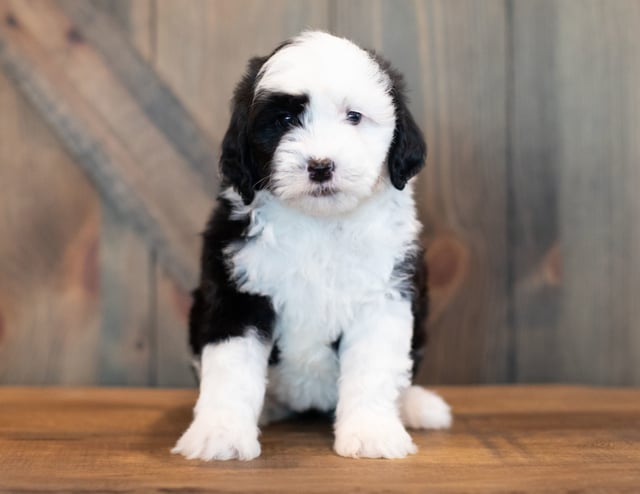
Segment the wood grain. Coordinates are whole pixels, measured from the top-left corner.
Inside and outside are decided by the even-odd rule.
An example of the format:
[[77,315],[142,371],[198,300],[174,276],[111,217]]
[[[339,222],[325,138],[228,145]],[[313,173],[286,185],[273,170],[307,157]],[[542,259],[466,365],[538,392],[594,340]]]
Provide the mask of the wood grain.
[[155,46],[156,0],[125,0],[95,1],[91,0],[94,6],[111,16],[112,18],[122,31],[124,35],[123,37],[129,41],[146,60],[154,60],[155,54]]
[[506,110],[504,97],[507,88],[506,67],[506,18],[504,2],[422,1],[412,2],[381,1],[373,3],[353,1],[336,4],[336,31],[380,51],[405,75],[413,112],[426,134],[429,150],[426,168],[417,184],[416,192],[430,252],[432,315],[429,326],[430,341],[419,381],[424,382],[457,383],[507,381],[511,337],[506,321],[507,293],[506,248]]
[[556,1],[529,2],[515,1],[513,6],[509,41],[511,45],[510,64],[509,117],[510,143],[508,223],[509,256],[506,261],[509,265],[510,314],[508,320],[514,331],[513,380],[520,382],[547,382],[556,380],[561,350],[557,344],[558,327],[561,309],[562,269],[562,257],[564,249],[560,247],[558,209],[559,168],[561,164],[558,147],[561,136],[558,128],[564,116],[558,109],[557,72],[563,61],[559,59],[557,47],[559,15]]
[[198,250],[198,236],[212,203],[200,180],[193,174],[178,153],[165,138],[95,50],[85,43],[83,38],[54,3],[35,1],[10,3],[4,0],[0,5],[2,17],[14,19],[14,24],[0,24],[1,61],[4,68],[17,85],[39,109],[89,175],[102,194],[120,214],[129,218],[151,246],[157,248],[169,271],[183,286],[190,287],[195,278]]
[[102,208],[101,219],[99,268],[100,266],[100,316],[99,383],[106,385],[151,385],[155,383],[155,365],[157,356],[153,275],[155,260],[148,248],[130,224],[108,205],[104,204]]
[[0,388],[0,491],[69,492],[139,491],[152,492],[369,492],[373,493],[462,492],[486,493],[505,492],[537,493],[548,492],[596,493],[601,492],[636,492],[640,481],[640,390],[529,386],[519,387],[440,388],[441,394],[454,406],[455,422],[452,430],[443,432],[412,432],[420,453],[403,460],[351,460],[333,454],[331,424],[315,419],[292,421],[264,428],[261,438],[264,453],[255,462],[194,462],[169,454],[169,448],[188,424],[195,395],[194,391],[129,389],[44,389]]
[[188,315],[191,305],[191,293],[183,290],[157,263],[154,272],[156,347],[157,356],[155,364],[155,383],[162,387],[196,387],[197,383],[194,372],[191,365],[192,355],[188,345]]
[[[637,353],[640,348],[640,338],[636,323],[637,304],[632,302],[639,287],[638,252],[640,237],[637,215],[640,204],[631,189],[639,184],[640,150],[635,137],[639,131],[640,41],[635,34],[640,23],[640,2],[622,2],[611,8],[607,2],[514,2],[513,33],[513,70],[514,74],[511,182],[511,245],[513,264],[514,325],[517,336],[517,381],[566,381],[627,384],[638,383]],[[600,34],[596,39],[591,34],[596,28]]]
[[250,56],[267,53],[280,41],[304,28],[327,28],[380,51],[406,75],[412,108],[426,133],[430,149],[427,166],[416,187],[431,277],[430,343],[420,382],[565,381],[611,384],[640,384],[640,337],[637,295],[640,290],[640,166],[640,1],[572,0],[402,1],[188,0],[0,0],[0,67],[8,80],[0,79],[0,326],[0,382],[191,385],[185,330],[189,291],[197,274],[199,238],[216,186],[216,154],[228,120],[231,92]]
[[243,74],[250,57],[268,54],[283,41],[304,29],[328,29],[328,0],[263,0],[240,3],[234,0],[176,2],[172,0],[157,0],[157,39],[156,66],[159,73],[166,80],[216,144],[220,143],[228,124],[230,100],[235,86]]
[[0,382],[42,384],[52,383],[83,384],[96,383],[98,374],[99,305],[100,301],[98,256],[100,219],[98,198],[88,182],[34,111],[4,76],[0,73],[0,183],[3,189],[0,198]]
[[[111,283],[103,283],[103,310],[102,339],[106,344],[102,353],[101,383],[183,387],[194,387],[195,381],[190,364],[190,354],[187,347],[187,312],[191,299],[183,288],[173,281],[160,262],[155,248],[146,246],[137,238],[128,221],[107,206],[104,215],[103,238],[104,248],[115,251],[103,265],[103,278]],[[118,64],[120,76],[128,79],[130,84],[149,93],[148,80],[153,78],[149,73],[139,74],[141,66],[148,73],[155,60],[155,1],[121,0],[114,2],[94,2],[88,6],[86,2],[71,2],[63,3],[67,13],[92,36],[104,57]],[[189,150],[193,168],[205,178],[212,193],[216,188],[216,158],[212,157],[211,144],[205,143],[199,130],[191,126],[190,137],[185,140],[186,127],[177,137],[182,139]],[[158,113],[159,109],[170,118],[177,105],[168,105],[163,96],[168,88],[157,87],[153,90],[156,110],[148,113],[163,123],[168,119]],[[140,64],[135,54],[125,48],[129,59],[121,60],[123,42],[132,44],[149,65]],[[117,31],[96,9],[100,9],[111,16],[122,32]],[[176,135],[170,131],[166,133],[175,139]],[[96,26],[101,33],[95,34]],[[83,21],[88,16],[90,23]],[[147,102],[153,100],[146,95]]]
[[[158,259],[132,227],[128,219],[119,214],[107,203],[102,203],[102,222],[100,243],[101,299],[101,327],[99,383],[109,385],[152,385],[156,383],[155,368],[157,356],[154,280],[153,272]],[[99,2],[94,6],[109,15],[117,26],[110,25],[99,15],[91,20],[91,25],[99,24],[102,30],[121,31],[115,36],[134,46],[141,57],[148,61],[154,56],[153,16],[154,12],[154,0],[115,0],[108,2]],[[77,15],[77,4],[67,6]],[[103,50],[103,56],[108,56],[110,52]],[[83,25],[85,32],[89,26]]]
[[[637,294],[640,288],[640,199],[637,192],[640,182],[640,47],[640,1],[614,2],[590,1],[582,3],[563,1],[558,6],[558,57],[564,62],[559,66],[558,89],[559,112],[563,116],[559,123],[560,189],[560,211],[564,280],[562,299],[563,309],[557,342],[562,351],[562,359],[557,378],[581,382],[612,383],[639,383],[640,332],[638,326],[640,311]],[[580,23],[570,21],[578,15],[582,18]]]
[[[185,109],[181,102],[145,60],[150,60],[151,52],[146,57],[131,48],[127,38],[137,39],[137,33],[131,31],[134,27],[130,25],[128,35],[118,29],[98,6],[103,2],[87,2],[83,0],[58,0],[65,13],[83,35],[105,60],[111,72],[126,89],[148,118],[171,146],[172,151],[162,150],[168,154],[169,164],[174,158],[172,153],[177,152],[200,178],[190,185],[205,189],[213,197],[217,190],[217,156],[213,145]],[[148,25],[141,24],[140,38],[151,36],[143,31],[150,29]],[[111,81],[105,77],[101,91],[110,87]],[[164,169],[166,165],[164,161],[158,164]],[[130,15],[135,14],[136,10],[130,9]],[[189,175],[185,169],[181,175]],[[148,16],[148,22],[155,20]],[[162,141],[154,144],[165,145]],[[119,97],[116,91],[114,96]]]

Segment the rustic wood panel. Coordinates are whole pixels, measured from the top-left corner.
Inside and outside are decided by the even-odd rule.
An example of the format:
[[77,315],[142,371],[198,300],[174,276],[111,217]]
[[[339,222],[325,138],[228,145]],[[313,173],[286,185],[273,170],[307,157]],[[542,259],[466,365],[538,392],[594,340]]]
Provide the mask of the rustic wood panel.
[[445,1],[435,0],[412,2],[379,1],[371,3],[363,1],[336,2],[335,22],[337,31],[379,51],[393,62],[406,77],[413,110],[426,135],[430,151],[426,167],[416,188],[429,251],[428,260],[431,272],[432,315],[429,328],[430,340],[420,381],[453,383],[509,380],[510,336],[506,322],[507,292],[506,243],[506,101],[507,77],[505,33],[506,29],[505,2]]
[[197,383],[191,364],[192,355],[188,346],[188,314],[191,304],[191,295],[184,290],[164,271],[160,265],[156,264],[154,275],[155,298],[156,338],[155,384],[164,387],[195,387]]
[[563,1],[558,4],[557,24],[558,79],[557,83],[559,114],[559,171],[561,246],[563,262],[562,315],[558,329],[558,341],[561,357],[556,378],[580,382],[640,384],[640,306],[638,299],[640,284],[640,138],[640,2]]
[[421,382],[568,381],[626,384],[640,384],[640,335],[636,297],[640,287],[640,196],[636,193],[640,180],[640,1],[515,0],[321,1],[90,0],[0,0],[0,67],[65,144],[105,200],[100,205],[95,192],[27,103],[0,77],[0,182],[9,184],[0,200],[0,382],[192,385],[185,339],[189,293],[197,272],[199,236],[216,187],[217,149],[228,120],[228,102],[249,56],[268,53],[278,42],[306,27],[330,29],[382,52],[406,75],[412,106],[431,146],[427,166],[416,187],[431,272],[431,339]]
[[[153,283],[156,258],[140,236],[132,227],[128,218],[119,215],[107,202],[103,202],[101,209],[100,254],[100,322],[99,383],[109,385],[149,385],[155,383],[155,365],[157,354],[154,310],[155,306]],[[98,2],[97,6],[112,17],[122,33],[117,36],[134,45],[141,56],[147,60],[153,56],[153,0],[114,0],[107,2]],[[98,23],[105,29],[100,15],[92,19],[92,25]],[[70,5],[71,11],[77,6]]]
[[243,2],[231,0],[177,2],[170,0],[157,0],[157,22],[156,67],[216,144],[220,143],[228,123],[229,105],[234,88],[244,71],[249,58],[258,55],[266,55],[282,41],[306,28],[328,29],[329,8],[327,0],[266,0]]
[[[126,277],[115,276],[119,286],[114,286],[112,302],[105,317],[110,317],[110,324],[104,329],[103,334],[122,347],[120,351],[126,357],[112,357],[112,375],[116,382],[133,384],[132,375],[142,383],[159,386],[194,386],[196,382],[190,366],[190,356],[187,346],[187,313],[191,299],[184,289],[174,282],[159,263],[155,249],[141,245],[127,224],[127,219],[110,213],[112,236],[116,239],[123,233],[127,238],[127,249],[120,249],[119,256],[136,251],[136,258],[122,269],[112,266],[118,274],[124,274],[125,269],[137,274],[138,286],[121,286]],[[122,30],[120,42],[114,42],[113,35],[95,36],[95,27],[111,32],[115,29],[101,16],[81,2],[63,3],[71,17],[93,34],[92,38],[108,60],[117,58],[122,75],[146,93],[150,91],[148,79],[155,79],[148,72],[155,61],[155,1],[120,1],[114,2],[93,2],[93,4],[111,15]],[[185,129],[181,126],[181,139],[188,147],[187,157],[207,182],[212,194],[216,188],[217,159],[212,151],[214,144],[207,143],[196,128],[190,130],[191,137],[185,138]],[[158,108],[150,114],[162,123],[184,110],[173,96],[167,96],[167,88],[156,88],[155,104]],[[132,43],[148,64],[146,74],[135,74],[142,65],[134,60],[122,62],[120,46],[123,40]],[[118,326],[118,319],[125,318],[124,330]],[[173,138],[177,133],[168,128],[165,133]],[[136,327],[126,320],[133,317]],[[183,121],[187,118],[183,115],[179,120]],[[161,110],[166,116],[157,114]],[[136,54],[130,53],[132,59]],[[90,22],[85,21],[90,16]]]
[[[215,164],[217,158],[214,147],[187,112],[182,104],[169,88],[158,76],[142,55],[136,50],[132,49],[126,38],[144,38],[148,36],[148,27],[143,28],[140,37],[130,31],[128,36],[117,28],[99,7],[103,2],[89,2],[82,0],[57,0],[65,12],[95,49],[102,55],[107,63],[110,77],[101,76],[100,81],[104,86],[101,90],[112,89],[111,76],[116,77],[151,122],[162,136],[172,147],[168,148],[164,141],[144,143],[160,145],[158,150],[153,147],[140,149],[147,153],[152,149],[161,159],[156,165],[166,173],[172,170],[167,166],[175,161],[174,153],[178,153],[197,175],[199,180],[192,180],[188,185],[206,190],[212,197],[217,189],[217,176]],[[158,159],[158,157],[144,154],[137,159]],[[136,141],[127,143],[131,146],[141,140],[140,136],[136,136]],[[188,175],[187,170],[180,170],[179,175]],[[119,97],[117,89],[110,96]],[[130,8],[130,15],[134,15],[137,10]],[[149,22],[153,22],[155,18],[149,18]],[[87,69],[91,68],[87,62]]]
[[509,32],[511,85],[508,95],[510,126],[509,202],[507,211],[509,240],[509,287],[511,299],[509,321],[513,328],[515,337],[514,347],[513,380],[520,382],[535,382],[554,381],[557,377],[559,352],[557,336],[561,308],[560,297],[562,280],[557,201],[560,158],[558,152],[559,126],[563,117],[558,108],[557,71],[563,61],[558,59],[558,3],[554,1],[529,2],[525,0],[513,2],[511,25]]
[[0,182],[3,186],[0,200],[0,383],[58,384],[93,384],[98,380],[99,296],[98,244],[100,223],[99,204],[95,192],[34,111],[22,98],[4,76],[0,73]]
[[8,2],[2,1],[2,18],[13,20],[0,26],[0,58],[6,72],[40,110],[90,176],[105,198],[123,215],[127,215],[153,247],[157,248],[168,269],[185,287],[195,280],[198,233],[211,205],[211,200],[202,183],[158,129],[101,57],[83,41],[83,37],[53,2]]
[[[147,384],[165,387],[192,387],[196,385],[196,379],[190,364],[191,354],[188,345],[188,312],[191,302],[190,293],[173,281],[160,264],[154,249],[147,250],[150,269],[147,288],[151,297],[149,306],[148,321],[151,331],[149,343],[150,349],[148,362],[149,370]],[[141,2],[134,0],[119,0],[113,3],[98,2],[96,5],[110,13],[126,34],[125,36],[151,66],[155,64],[156,56],[156,0]],[[209,163],[202,162],[208,169],[208,173],[202,174],[214,177],[217,173],[217,159],[211,159]],[[212,191],[216,189],[217,181],[214,181]],[[217,148],[218,143],[211,143]]]
[[100,317],[101,332],[99,352],[99,370],[98,383],[108,385],[149,385],[155,382],[156,338],[154,293],[153,282],[154,258],[136,231],[107,204],[103,204],[101,217],[100,246]]
[[530,493],[634,493],[640,483],[640,433],[640,391],[567,387],[445,387],[438,391],[452,404],[457,416],[451,431],[411,432],[420,449],[418,454],[403,460],[355,460],[338,457],[332,450],[331,423],[317,419],[290,421],[266,427],[261,436],[262,456],[251,462],[230,461],[206,463],[186,460],[168,451],[190,420],[196,391],[132,389],[0,389],[0,490],[10,492],[197,492],[342,493],[507,492]]
[[114,0],[104,1],[86,0],[91,2],[93,6],[98,8],[110,15],[123,32],[125,37],[138,51],[146,60],[153,60],[155,56],[155,42],[156,38],[155,34],[156,18],[156,0]]

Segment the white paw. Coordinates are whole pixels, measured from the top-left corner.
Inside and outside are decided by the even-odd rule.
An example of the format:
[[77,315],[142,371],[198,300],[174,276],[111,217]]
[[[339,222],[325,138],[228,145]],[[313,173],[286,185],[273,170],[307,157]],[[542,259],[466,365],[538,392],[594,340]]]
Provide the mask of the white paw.
[[360,420],[350,420],[346,423],[341,424],[336,428],[334,448],[337,454],[348,457],[359,458],[402,458],[417,452],[417,448],[399,420],[395,418],[391,419],[369,419],[365,418]]
[[400,410],[403,423],[409,428],[418,429],[441,429],[450,428],[452,421],[452,416],[450,407],[440,396],[419,386],[411,386],[403,392],[400,402]]
[[261,449],[258,440],[259,431],[256,425],[246,421],[240,421],[236,419],[226,420],[219,417],[206,416],[201,413],[195,418],[190,426],[178,441],[176,446],[170,451],[175,454],[180,454],[189,459],[214,460],[228,460],[233,459],[250,460],[260,456]]

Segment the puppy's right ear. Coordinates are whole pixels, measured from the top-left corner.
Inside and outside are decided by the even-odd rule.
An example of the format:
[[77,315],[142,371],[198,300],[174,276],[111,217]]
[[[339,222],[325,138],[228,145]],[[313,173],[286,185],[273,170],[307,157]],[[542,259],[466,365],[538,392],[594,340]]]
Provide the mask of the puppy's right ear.
[[222,141],[222,153],[220,161],[220,170],[223,177],[223,186],[233,186],[247,204],[251,203],[255,195],[254,185],[259,181],[259,169],[252,153],[249,138],[249,113],[253,101],[256,78],[267,57],[256,57],[249,61],[247,72],[236,88],[232,102],[232,114],[230,123]]
[[408,107],[404,91],[404,82],[401,75],[389,67],[388,72],[392,81],[392,88],[391,92],[396,110],[396,123],[393,140],[389,150],[388,161],[390,180],[397,189],[402,190],[410,179],[418,173],[425,163],[427,148],[422,132],[416,123]]

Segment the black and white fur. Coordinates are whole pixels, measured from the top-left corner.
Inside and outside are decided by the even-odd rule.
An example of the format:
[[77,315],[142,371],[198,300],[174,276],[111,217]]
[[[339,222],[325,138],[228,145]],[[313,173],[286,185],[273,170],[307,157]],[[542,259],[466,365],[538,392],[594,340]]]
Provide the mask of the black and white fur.
[[405,428],[446,428],[452,423],[449,407],[439,396],[411,384],[423,343],[423,321],[426,310],[425,276],[418,236],[420,230],[409,181],[424,164],[426,145],[406,105],[400,76],[383,60],[346,40],[321,32],[305,32],[280,46],[268,57],[251,59],[246,75],[236,88],[230,125],[224,138],[221,165],[223,188],[204,235],[201,278],[190,316],[190,343],[198,359],[201,381],[193,422],[172,451],[190,458],[250,460],[260,455],[258,426],[308,409],[335,412],[335,451],[342,456],[400,458],[417,451]]

